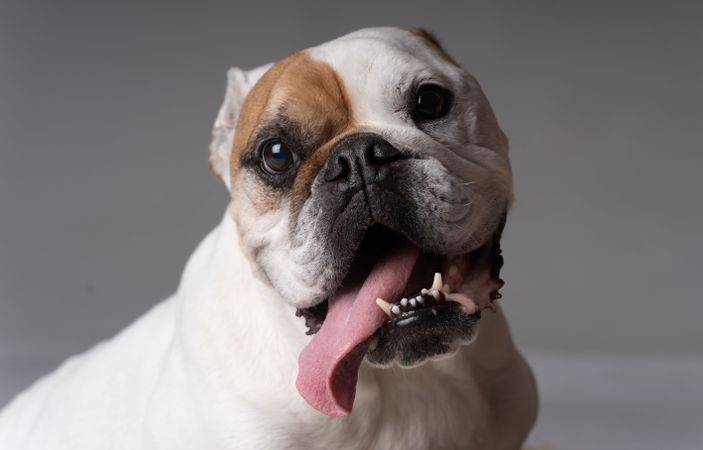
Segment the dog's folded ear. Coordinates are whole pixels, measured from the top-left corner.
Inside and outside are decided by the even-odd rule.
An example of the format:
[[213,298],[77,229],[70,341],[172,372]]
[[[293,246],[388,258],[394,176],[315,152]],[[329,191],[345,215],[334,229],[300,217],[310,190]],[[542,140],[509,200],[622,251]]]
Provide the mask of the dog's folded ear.
[[432,48],[441,55],[444,59],[453,64],[457,66],[459,65],[446,51],[442,46],[438,38],[431,32],[423,28],[416,28],[411,32],[420,38],[431,48]]
[[247,94],[265,72],[270,68],[271,63],[248,71],[232,66],[227,73],[227,86],[224,101],[220,108],[213,127],[212,136],[209,148],[209,163],[211,171],[225,182],[228,188],[230,187],[230,157],[232,150],[235,129],[240,112]]

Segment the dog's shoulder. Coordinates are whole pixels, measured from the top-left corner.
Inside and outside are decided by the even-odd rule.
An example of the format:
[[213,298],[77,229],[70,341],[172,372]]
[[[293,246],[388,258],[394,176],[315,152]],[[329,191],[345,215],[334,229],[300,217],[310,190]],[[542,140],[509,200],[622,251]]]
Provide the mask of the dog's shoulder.
[[[0,413],[0,448],[7,449],[21,448],[25,449],[100,448],[107,438],[119,442],[140,436],[139,429],[131,432],[130,428],[139,426],[135,418],[142,417],[148,400],[146,393],[159,377],[160,365],[173,334],[173,301],[166,300],[155,307],[112,339],[99,344],[82,354],[69,358],[54,371],[38,380],[29,388],[15,397]],[[135,448],[126,441],[122,448]]]

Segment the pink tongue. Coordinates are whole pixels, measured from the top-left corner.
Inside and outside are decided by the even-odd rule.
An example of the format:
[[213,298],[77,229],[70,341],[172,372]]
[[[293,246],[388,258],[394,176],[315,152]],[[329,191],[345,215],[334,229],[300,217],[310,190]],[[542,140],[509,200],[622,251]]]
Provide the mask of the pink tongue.
[[374,301],[378,296],[392,303],[400,296],[408,281],[418,256],[418,250],[405,241],[387,250],[376,263],[361,287],[341,288],[329,301],[327,316],[322,326],[299,356],[299,371],[296,384],[299,392],[308,403],[318,410],[330,416],[344,416],[350,413],[353,405],[359,368],[368,346],[367,340],[382,324],[387,318]]

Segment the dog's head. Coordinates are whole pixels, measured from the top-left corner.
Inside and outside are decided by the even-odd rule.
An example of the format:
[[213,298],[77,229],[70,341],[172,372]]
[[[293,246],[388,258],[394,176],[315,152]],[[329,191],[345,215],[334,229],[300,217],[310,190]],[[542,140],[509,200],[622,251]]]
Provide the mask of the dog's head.
[[344,415],[351,410],[359,365],[364,357],[372,364],[411,366],[450,354],[473,339],[481,309],[490,308],[501,287],[499,237],[513,195],[507,142],[477,81],[450,58],[428,32],[384,28],[363,30],[288,57],[272,65],[246,72],[233,67],[228,74],[228,92],[215,124],[210,152],[210,165],[232,191],[231,213],[243,248],[258,274],[298,311],[314,336],[300,356],[298,390],[313,406],[330,415]]

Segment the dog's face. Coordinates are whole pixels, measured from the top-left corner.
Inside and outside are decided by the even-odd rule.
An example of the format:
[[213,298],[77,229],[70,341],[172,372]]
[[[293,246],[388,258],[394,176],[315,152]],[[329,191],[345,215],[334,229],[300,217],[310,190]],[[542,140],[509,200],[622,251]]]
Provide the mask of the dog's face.
[[[449,353],[473,338],[481,308],[491,307],[500,286],[499,234],[512,197],[511,174],[505,138],[476,79],[455,64],[428,33],[392,29],[363,30],[288,57],[275,64],[248,72],[230,69],[227,96],[216,122],[210,156],[211,167],[229,186],[232,198],[230,212],[236,223],[241,245],[263,280],[300,311],[315,338],[301,355],[299,390],[312,404],[329,414],[342,414],[350,408],[348,393],[362,357],[381,366],[395,362],[409,367]],[[321,376],[328,387],[315,386]]]

